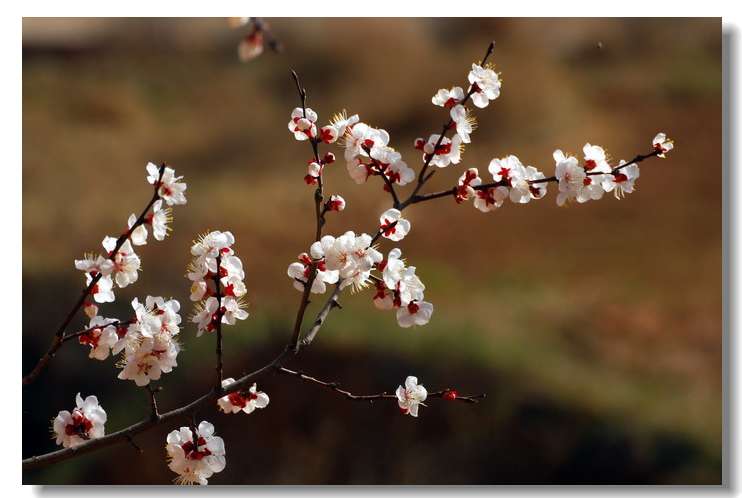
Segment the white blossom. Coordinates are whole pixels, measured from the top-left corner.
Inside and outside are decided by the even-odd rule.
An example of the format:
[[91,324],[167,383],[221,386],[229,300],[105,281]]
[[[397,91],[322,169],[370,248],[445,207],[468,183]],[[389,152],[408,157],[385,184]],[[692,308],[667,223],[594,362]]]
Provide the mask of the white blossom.
[[113,259],[113,275],[116,283],[121,289],[131,284],[138,280],[138,272],[141,266],[141,261],[138,255],[134,251],[131,243],[129,239],[125,240],[114,256],[112,254],[117,244],[117,239],[113,237],[108,236],[103,239],[102,245],[109,253],[109,257],[112,255]]
[[[218,399],[217,403],[220,410],[224,412],[233,414],[241,411],[247,414],[251,413],[257,408],[261,409],[266,407],[270,401],[268,395],[263,392],[257,391],[257,387],[255,383],[246,391],[236,391],[229,394]],[[234,378],[227,378],[222,381],[222,387],[226,388],[235,382]]]
[[483,108],[487,107],[490,101],[498,98],[500,94],[501,81],[498,75],[493,69],[475,64],[472,64],[472,69],[468,75],[468,79],[474,90],[470,98],[476,107]]
[[90,346],[89,358],[93,359],[102,360],[107,359],[111,351],[118,340],[118,336],[116,330],[116,326],[111,324],[117,320],[98,316],[94,316],[91,320],[88,327],[88,332],[80,335],[77,341],[81,344]]
[[[183,205],[187,203],[185,193],[187,186],[182,180],[182,176],[175,176],[175,172],[173,168],[166,166],[163,173],[162,177],[159,182],[158,193],[161,199],[165,201],[168,206],[179,205]],[[150,184],[154,184],[158,182],[160,167],[150,162],[146,167],[148,174],[147,180]]]
[[452,108],[461,102],[465,98],[465,93],[461,87],[456,86],[449,90],[445,89],[439,89],[437,93],[432,98],[432,103],[438,106],[448,108]]
[[411,229],[411,224],[408,219],[402,218],[401,212],[398,209],[392,208],[381,214],[379,221],[380,225],[379,231],[380,229],[382,236],[393,241],[399,241],[403,239]]
[[602,186],[606,192],[614,192],[615,199],[621,199],[625,194],[633,192],[635,183],[640,175],[639,165],[633,164],[624,167],[627,161],[620,160],[617,170],[611,174],[605,175]]
[[436,166],[442,168],[452,164],[458,164],[461,159],[461,154],[463,149],[462,144],[462,139],[457,133],[450,139],[446,137],[442,138],[440,143],[436,148],[440,135],[438,134],[432,134],[424,145],[423,150],[427,156],[432,156],[429,165]]
[[456,126],[456,132],[461,138],[463,143],[471,143],[470,135],[473,131],[476,123],[475,119],[463,105],[460,104],[453,107],[450,112],[450,116]]
[[105,424],[107,417],[105,410],[100,406],[96,396],[89,396],[83,400],[79,392],[76,396],[76,408],[71,412],[64,410],[59,412],[53,423],[53,428],[56,438],[56,444],[61,445],[66,448],[73,447],[90,440],[105,436]]
[[402,306],[397,309],[397,320],[400,327],[407,328],[414,325],[421,326],[428,323],[433,313],[433,306],[431,303],[423,301],[412,301],[406,306]]
[[665,133],[661,132],[654,137],[652,144],[654,150],[658,152],[657,157],[662,158],[666,158],[665,154],[674,148],[674,141],[668,138]]
[[425,406],[424,402],[427,398],[427,391],[423,385],[419,384],[416,376],[408,376],[405,381],[404,387],[401,385],[397,388],[396,393],[400,409],[404,414],[408,414],[414,417],[418,416],[419,405]]
[[182,427],[169,433],[166,440],[166,450],[169,460],[169,468],[179,476],[174,480],[178,484],[199,484],[204,485],[208,484],[208,479],[215,473],[221,472],[226,467],[225,448],[222,438],[214,435],[214,427],[210,422],[202,421],[194,434],[189,427]]

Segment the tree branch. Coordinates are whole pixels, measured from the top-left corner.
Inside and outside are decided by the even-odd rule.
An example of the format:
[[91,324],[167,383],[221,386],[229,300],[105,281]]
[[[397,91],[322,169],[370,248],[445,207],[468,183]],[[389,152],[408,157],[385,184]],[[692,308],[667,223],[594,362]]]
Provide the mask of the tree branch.
[[[279,372],[291,376],[296,377],[306,382],[318,385],[329,389],[351,400],[358,401],[372,401],[383,399],[398,399],[396,395],[384,392],[379,394],[359,395],[354,394],[349,391],[342,389],[340,384],[336,382],[330,382],[321,380],[298,371],[291,370],[276,364],[275,369]],[[428,393],[427,398],[445,398],[447,395],[451,401],[462,401],[468,403],[477,403],[482,399],[486,398],[486,394],[462,396],[457,394],[455,390],[451,389],[447,389]]]
[[[65,330],[69,325],[74,317],[83,305],[87,297],[103,275],[99,272],[93,277],[88,285],[82,292],[80,297],[57,330],[46,353],[40,358],[36,365],[30,373],[23,377],[23,385],[27,385],[35,381],[54,356],[63,343]],[[160,199],[159,190],[161,181],[165,170],[166,164],[162,163],[160,167],[158,180],[154,184],[154,195],[131,227],[118,238],[115,246],[107,258],[113,261],[118,252],[125,242],[131,235],[134,230],[144,223],[145,218],[147,214],[156,201]]]

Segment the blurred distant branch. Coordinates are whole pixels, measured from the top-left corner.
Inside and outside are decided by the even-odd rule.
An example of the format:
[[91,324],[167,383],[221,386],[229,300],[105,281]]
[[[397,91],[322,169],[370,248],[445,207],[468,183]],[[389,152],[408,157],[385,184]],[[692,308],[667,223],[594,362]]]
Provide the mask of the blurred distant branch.
[[[96,285],[104,275],[98,271],[92,278],[71,310],[58,328],[47,351],[38,361],[36,365],[30,373],[23,377],[23,385],[28,385],[35,381],[55,355],[64,342],[77,335],[65,336],[65,331],[77,313],[83,306]],[[159,176],[157,181],[153,185],[154,192],[152,197],[141,213],[127,231],[122,234],[117,240],[113,250],[108,255],[109,260],[114,261],[117,254],[126,241],[130,238],[133,231],[143,224],[148,213],[152,207],[160,198],[160,186],[165,169],[166,163],[162,163],[159,169]]]
[[[364,395],[357,395],[343,389],[340,383],[324,381],[299,371],[295,371],[281,366],[276,366],[276,370],[283,374],[296,377],[306,382],[318,385],[329,389],[351,400],[372,402],[376,400],[387,399],[398,399],[397,395],[384,392],[383,393]],[[468,396],[464,395],[459,395],[454,389],[447,389],[428,393],[426,398],[442,398],[453,401],[461,401],[469,403],[477,403],[482,399],[486,398],[486,394],[472,395]]]

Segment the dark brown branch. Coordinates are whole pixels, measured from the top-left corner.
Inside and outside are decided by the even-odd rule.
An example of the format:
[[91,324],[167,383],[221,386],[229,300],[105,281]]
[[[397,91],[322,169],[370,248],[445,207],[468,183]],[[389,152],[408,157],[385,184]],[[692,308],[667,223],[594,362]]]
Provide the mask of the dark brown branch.
[[338,302],[338,298],[341,291],[341,280],[336,285],[330,297],[319,312],[311,328],[297,346],[296,350],[302,347],[308,346],[312,342],[323,325],[328,315],[332,309],[341,307]]
[[[63,343],[64,334],[71,321],[84,304],[86,299],[103,275],[99,272],[93,277],[88,285],[82,292],[78,300],[57,330],[46,353],[41,357],[34,368],[30,373],[23,377],[23,385],[27,385],[35,381],[54,356]],[[118,238],[115,247],[108,256],[108,259],[114,260],[118,252],[125,242],[131,235],[134,230],[144,223],[147,214],[156,201],[160,199],[159,190],[161,181],[165,170],[166,164],[162,163],[160,167],[158,180],[154,184],[154,195],[131,227]]]
[[62,449],[38,456],[34,456],[23,460],[22,470],[30,470],[62,461],[103,448],[129,441],[133,436],[146,431],[154,427],[189,415],[200,409],[214,404],[219,397],[247,388],[254,378],[272,369],[283,360],[290,350],[286,348],[273,361],[262,367],[241,377],[234,383],[219,391],[213,389],[190,403],[179,408],[160,414],[156,420],[150,417],[125,428],[100,438],[90,440],[75,447]]
[[163,389],[159,386],[157,387],[153,387],[149,383],[146,387],[148,392],[151,409],[151,419],[155,420],[159,419],[160,415],[158,409],[156,395]]
[[[356,401],[372,401],[383,399],[392,399],[397,400],[397,395],[384,392],[379,394],[357,395],[343,389],[339,383],[324,381],[297,371],[291,370],[279,365],[274,366],[278,372],[291,376],[296,377],[306,382],[318,385],[329,389],[343,396],[348,399]],[[455,390],[451,389],[437,391],[428,393],[427,398],[445,398],[447,395],[451,401],[462,401],[468,403],[477,403],[482,399],[486,398],[486,394],[470,395],[465,396],[457,394]]]

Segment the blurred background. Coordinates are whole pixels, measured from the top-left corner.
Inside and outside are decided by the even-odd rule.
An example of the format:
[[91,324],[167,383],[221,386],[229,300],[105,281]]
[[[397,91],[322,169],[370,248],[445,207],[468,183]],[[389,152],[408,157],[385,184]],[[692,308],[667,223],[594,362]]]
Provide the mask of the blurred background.
[[[400,416],[396,403],[358,404],[292,378],[265,376],[257,384],[272,397],[269,408],[248,416],[202,411],[197,418],[212,421],[227,444],[227,469],[210,480],[217,484],[721,483],[722,406],[721,155],[721,28],[719,20],[367,19],[268,19],[285,53],[267,53],[244,65],[237,60],[237,43],[247,33],[218,19],[24,19],[23,31],[23,367],[29,372],[85,283],[72,260],[99,248],[103,235],[120,233],[129,214],[140,210],[151,196],[144,165],[149,161],[171,163],[188,183],[188,205],[175,208],[172,236],[139,249],[144,269],[135,285],[116,291],[117,303],[100,307],[103,316],[129,317],[131,298],[165,294],[181,300],[184,317],[191,313],[185,270],[192,238],[207,229],[229,229],[237,236],[236,251],[246,264],[250,319],[225,331],[225,373],[235,377],[267,362],[286,343],[300,296],[286,276],[286,266],[311,243],[314,231],[312,190],[302,182],[311,147],[295,141],[285,127],[298,99],[288,68],[298,71],[322,124],[342,108],[387,131],[411,167],[420,167],[412,140],[439,130],[447,115],[429,101],[438,88],[465,85],[469,64],[481,58],[491,38],[498,42],[493,59],[504,80],[501,98],[477,115],[479,126],[461,164],[438,173],[427,190],[450,187],[467,166],[485,170],[491,158],[513,154],[551,175],[555,147],[579,154],[585,141],[604,146],[615,161],[648,151],[652,137],[662,129],[677,142],[668,159],[643,162],[638,191],[619,202],[609,195],[597,202],[557,209],[553,185],[546,199],[485,214],[447,198],[413,206],[406,212],[414,231],[399,245],[427,286],[426,298],[436,306],[431,324],[417,329],[399,329],[393,313],[374,309],[370,292],[344,295],[314,344],[290,364],[361,394],[392,390],[411,373],[431,390],[455,386],[462,393],[488,393],[481,405],[431,401],[418,419]],[[88,360],[88,348],[69,342],[36,384],[24,388],[23,457],[54,450],[48,422],[60,410],[73,408],[75,393],[96,394],[109,414],[109,433],[145,417],[149,410],[146,392],[116,378],[115,360]],[[162,426],[135,438],[143,454],[128,446],[116,446],[24,475],[24,483],[168,484],[174,476],[165,463],[164,437],[175,426]],[[161,380],[160,409],[172,409],[208,390],[213,374],[214,337],[196,338],[194,326],[184,326],[179,366]],[[329,216],[326,233],[367,230],[390,203],[377,178],[362,186],[352,183],[341,160],[326,170],[327,193],[341,193],[349,203],[345,213]],[[84,327],[78,316],[71,329]]]

